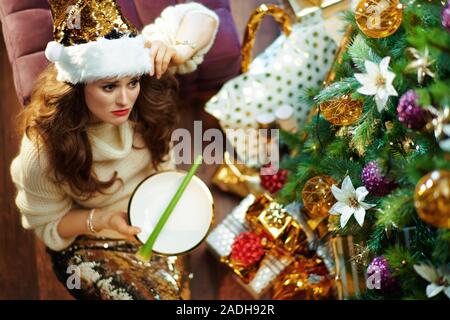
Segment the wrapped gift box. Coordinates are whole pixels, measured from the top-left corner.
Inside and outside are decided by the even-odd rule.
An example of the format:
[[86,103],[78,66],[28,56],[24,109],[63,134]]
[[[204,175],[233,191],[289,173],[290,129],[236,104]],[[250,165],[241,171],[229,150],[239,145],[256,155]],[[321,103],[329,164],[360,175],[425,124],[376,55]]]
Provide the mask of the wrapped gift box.
[[[274,282],[291,263],[295,260],[295,256],[290,252],[290,248],[298,248],[297,240],[292,238],[292,234],[299,239],[306,240],[306,237],[299,237],[300,228],[295,219],[278,204],[266,195],[256,197],[250,194],[222,220],[223,221],[214,228],[206,239],[207,244],[210,250],[237,275],[237,279],[250,294],[256,299],[261,298],[272,286]],[[270,244],[262,259],[257,265],[247,269],[234,265],[230,257],[234,240],[240,233],[250,231],[265,237]],[[276,216],[279,224],[279,228],[267,224],[271,221],[269,210],[273,209],[274,205],[282,214],[282,216]],[[257,214],[259,208],[261,214]],[[262,232],[265,229],[267,233]]]
[[236,236],[242,232],[250,230],[246,225],[245,218],[246,211],[255,200],[255,196],[251,194],[242,200],[238,206],[234,208],[232,212],[227,215],[210,233],[206,240],[209,247],[218,257],[228,256],[231,252],[231,247]]

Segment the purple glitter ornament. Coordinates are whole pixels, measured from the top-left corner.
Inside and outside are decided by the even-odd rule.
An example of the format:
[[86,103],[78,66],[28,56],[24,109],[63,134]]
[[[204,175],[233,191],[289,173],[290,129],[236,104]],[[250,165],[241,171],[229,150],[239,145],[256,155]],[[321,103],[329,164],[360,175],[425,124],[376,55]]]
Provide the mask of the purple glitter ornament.
[[447,4],[444,8],[442,14],[442,24],[444,28],[446,28],[449,33],[450,31],[450,0],[449,0]]
[[376,161],[371,161],[364,167],[362,171],[361,178],[365,186],[369,193],[378,196],[383,196],[388,194],[397,187],[397,183],[393,181],[388,179],[381,174],[381,170]]
[[376,289],[380,290],[384,292],[392,290],[396,288],[397,284],[396,280],[391,273],[388,261],[383,255],[378,257],[374,258],[368,267],[367,272],[368,279],[372,283],[373,287],[369,289]]
[[399,121],[406,125],[409,129],[420,130],[426,125],[429,112],[417,105],[419,96],[414,90],[409,90],[401,97],[397,108],[398,116]]

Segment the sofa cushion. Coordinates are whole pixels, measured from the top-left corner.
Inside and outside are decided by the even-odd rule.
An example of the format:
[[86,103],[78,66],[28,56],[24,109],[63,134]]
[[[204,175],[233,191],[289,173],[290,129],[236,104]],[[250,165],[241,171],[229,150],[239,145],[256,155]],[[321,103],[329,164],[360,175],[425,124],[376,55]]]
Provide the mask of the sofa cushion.
[[221,8],[228,9],[226,10],[231,11],[230,5],[228,0],[198,0],[194,2],[198,2],[203,4],[207,7],[213,10]]
[[129,19],[138,30],[142,30],[142,23],[136,10],[135,1],[125,0],[118,0],[118,2],[123,14]]
[[20,103],[25,106],[29,103],[34,84],[38,76],[42,71],[49,63],[45,56],[44,52],[38,52],[32,54],[21,57],[15,60],[12,66],[14,75],[14,81],[17,93],[18,94]]
[[178,2],[174,0],[154,0],[150,1],[144,0],[134,0],[135,5],[137,13],[140,19],[142,25],[140,29],[142,31],[143,26],[152,23],[161,13],[168,6],[174,5]]
[[204,62],[200,65],[198,70],[199,74],[198,80],[200,90],[207,89],[219,89],[222,84],[226,81],[240,73],[241,65],[241,51],[238,33],[234,25],[233,19],[229,11],[224,8],[220,8],[215,11],[219,16],[221,22],[218,34],[214,45],[205,57]]
[[45,50],[46,44],[52,40],[52,35],[53,25],[50,11],[45,9],[27,9],[27,10],[15,12],[5,17],[3,21],[4,34],[5,42],[7,42],[8,54],[10,61],[17,58],[36,52]]
[[6,16],[12,13],[24,10],[36,8],[49,8],[48,0],[1,0],[0,7],[0,19],[2,19]]

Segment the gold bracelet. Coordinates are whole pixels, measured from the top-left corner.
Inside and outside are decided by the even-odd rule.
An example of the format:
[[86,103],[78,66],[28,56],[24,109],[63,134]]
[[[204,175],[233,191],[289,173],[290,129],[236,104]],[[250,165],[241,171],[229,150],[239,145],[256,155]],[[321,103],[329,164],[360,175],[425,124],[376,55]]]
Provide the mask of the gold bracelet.
[[198,45],[194,42],[188,40],[184,40],[182,41],[176,40],[176,45],[185,45],[189,46],[194,50],[196,50],[197,46]]
[[94,229],[93,224],[93,217],[96,209],[95,208],[90,211],[87,221],[87,225],[88,229],[91,233],[97,233],[98,231]]

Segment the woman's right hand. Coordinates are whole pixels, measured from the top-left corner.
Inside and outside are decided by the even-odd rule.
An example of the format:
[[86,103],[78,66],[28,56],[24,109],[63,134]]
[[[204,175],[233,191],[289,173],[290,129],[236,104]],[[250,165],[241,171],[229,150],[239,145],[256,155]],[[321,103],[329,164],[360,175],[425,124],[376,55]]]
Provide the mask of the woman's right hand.
[[170,64],[176,53],[175,49],[161,41],[157,40],[155,41],[148,41],[145,43],[145,47],[150,49],[150,60],[152,65],[152,69],[150,72],[150,76],[156,75],[157,79],[160,79],[163,74],[167,71]]
[[142,229],[135,227],[129,225],[126,212],[118,211],[104,211],[101,209],[96,209],[94,213],[92,224],[94,229],[98,231],[106,229],[114,230],[127,237],[132,237],[140,233]]

